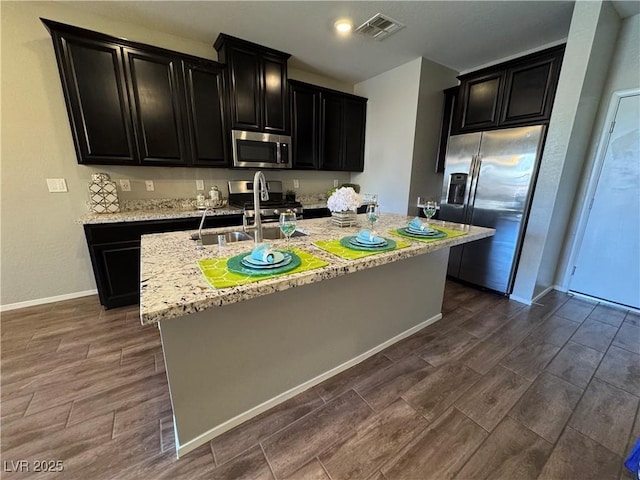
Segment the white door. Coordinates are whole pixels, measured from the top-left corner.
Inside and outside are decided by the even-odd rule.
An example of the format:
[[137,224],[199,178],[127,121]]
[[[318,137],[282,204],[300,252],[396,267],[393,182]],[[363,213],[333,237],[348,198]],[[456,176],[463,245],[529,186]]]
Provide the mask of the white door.
[[605,147],[594,168],[596,185],[588,201],[592,202],[576,261],[574,273],[570,281],[570,290],[576,292],[634,308],[640,308],[640,99],[637,90],[634,95],[620,96],[612,106],[615,110],[615,122]]

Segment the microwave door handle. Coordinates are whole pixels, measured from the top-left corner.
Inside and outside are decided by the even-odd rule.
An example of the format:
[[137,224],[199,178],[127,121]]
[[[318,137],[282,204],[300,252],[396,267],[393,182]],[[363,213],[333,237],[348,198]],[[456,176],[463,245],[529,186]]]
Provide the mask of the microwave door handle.
[[280,142],[276,142],[276,163],[278,164],[282,163],[281,154],[281,144]]

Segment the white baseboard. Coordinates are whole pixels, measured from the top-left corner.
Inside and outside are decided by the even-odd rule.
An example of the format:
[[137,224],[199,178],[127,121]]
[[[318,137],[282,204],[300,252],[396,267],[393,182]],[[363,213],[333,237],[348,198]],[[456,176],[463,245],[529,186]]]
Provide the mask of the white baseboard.
[[[395,343],[438,321],[443,317],[440,313],[409,329],[348,361],[326,372],[264,402],[215,427],[184,444],[177,444],[176,453],[179,458],[223,433],[273,407],[303,392],[329,378],[336,375],[349,368],[358,364]],[[178,437],[176,433],[175,438],[178,443]]]
[[527,300],[525,299],[511,294],[509,297],[509,299],[529,306],[530,304],[531,306],[531,300]]
[[529,306],[533,304],[536,304],[538,300],[551,291],[554,290],[562,291],[559,285],[552,285],[544,290],[533,298],[529,300],[516,296],[510,294],[509,299],[522,303]]
[[99,292],[95,289],[90,290],[55,296],[8,304],[4,305],[0,305],[0,312],[8,311],[23,308],[56,302],[73,299],[86,296],[95,295]]
[[632,307],[620,304],[602,299],[584,294],[572,291],[566,292],[576,297],[591,301],[596,302],[610,306],[614,308],[631,311],[636,313],[640,313],[640,309],[636,309]]
[[543,291],[534,297],[531,302],[533,304],[537,303],[538,300],[548,293],[553,290],[557,290],[557,286],[556,285],[552,285],[543,290]]

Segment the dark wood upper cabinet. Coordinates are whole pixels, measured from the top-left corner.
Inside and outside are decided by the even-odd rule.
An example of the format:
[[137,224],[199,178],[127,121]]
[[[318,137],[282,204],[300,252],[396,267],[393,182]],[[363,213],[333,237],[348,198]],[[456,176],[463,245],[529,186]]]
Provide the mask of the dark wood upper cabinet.
[[509,127],[548,123],[554,98],[564,51],[564,44],[459,77],[461,82],[458,102],[454,110],[453,122],[451,130],[452,134]]
[[317,89],[307,85],[290,82],[291,124],[292,150],[293,169],[317,169],[319,165],[319,138],[320,134],[319,123],[320,93]]
[[223,69],[220,65],[207,62],[184,62],[184,69],[189,129],[189,143],[193,165],[202,166],[227,166],[226,144],[223,134],[225,121],[223,113],[224,96]]
[[232,128],[242,130],[257,130],[261,128],[260,87],[260,59],[257,53],[238,47],[228,47],[226,58],[230,78],[229,89]]
[[557,85],[562,57],[561,55],[554,55],[522,65],[512,67],[506,70],[505,97],[504,106],[501,117],[501,124],[516,124],[524,121],[531,122],[545,121],[549,119]]
[[180,89],[180,59],[131,49],[124,49],[128,77],[130,81],[131,108],[138,140],[138,154],[142,164],[157,165],[167,164],[171,165],[188,164],[188,158],[183,120],[185,116],[183,109],[183,94]]
[[320,168],[324,170],[342,170],[344,150],[344,103],[340,95],[329,93],[321,93],[321,121],[320,119],[321,130]]
[[291,103],[292,141],[293,149],[293,168],[344,171],[364,171],[364,149],[367,99],[357,96],[290,79],[289,84]]
[[71,125],[78,163],[85,164],[159,165],[166,166],[227,166],[224,136],[225,104],[223,100],[223,66],[216,62],[122,39],[80,28],[42,19],[52,37]]
[[291,55],[221,33],[214,44],[218,54],[219,61],[227,65],[228,93],[230,108],[230,129],[269,132],[267,133],[289,134],[289,114],[287,84],[287,60]]
[[499,117],[499,109],[504,81],[504,73],[498,72],[472,78],[462,84],[462,95],[460,100],[461,112],[461,122],[460,131],[483,129],[497,126]]
[[99,40],[94,40],[52,30],[51,32],[63,86],[64,94],[77,156],[79,163],[96,164],[137,164],[134,133],[130,115],[128,95],[124,74],[124,64],[121,48],[116,44]]
[[263,55],[263,77],[264,107],[263,130],[271,132],[278,132],[289,133],[289,128],[288,116],[289,118],[287,83],[287,58],[278,57],[270,54]]
[[344,155],[342,161],[342,170],[360,172],[364,170],[364,152],[365,136],[366,114],[366,100],[350,98],[344,98]]
[[443,111],[438,150],[438,154],[435,171],[443,174],[449,137],[452,133],[453,117],[454,110],[459,96],[459,87],[455,86],[447,89],[443,91],[444,96]]

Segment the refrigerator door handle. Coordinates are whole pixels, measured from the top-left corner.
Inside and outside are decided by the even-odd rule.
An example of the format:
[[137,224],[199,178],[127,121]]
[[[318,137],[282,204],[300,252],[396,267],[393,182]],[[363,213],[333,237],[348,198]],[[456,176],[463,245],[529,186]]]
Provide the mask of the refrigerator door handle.
[[470,188],[467,201],[467,208],[465,214],[465,223],[470,225],[473,214],[473,210],[475,202],[477,186],[478,186],[478,180],[482,159],[481,155],[474,155],[472,161],[472,165],[470,171],[471,179]]

